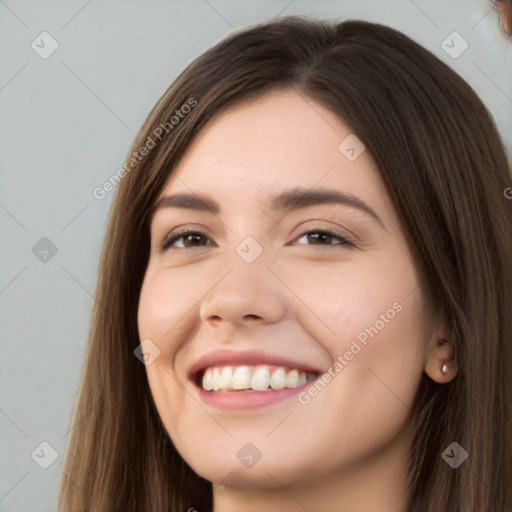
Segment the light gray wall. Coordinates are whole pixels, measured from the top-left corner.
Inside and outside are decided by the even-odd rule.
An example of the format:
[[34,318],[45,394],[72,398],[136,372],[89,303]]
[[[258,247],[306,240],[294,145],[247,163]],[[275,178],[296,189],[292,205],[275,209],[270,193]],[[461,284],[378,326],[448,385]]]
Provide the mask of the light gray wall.
[[[98,259],[112,194],[99,201],[91,193],[121,166],[130,144],[150,108],[186,64],[197,55],[235,29],[280,15],[303,14],[334,18],[359,18],[383,23],[398,28],[437,54],[472,85],[492,113],[510,152],[512,148],[512,43],[500,33],[497,14],[487,0],[381,0],[291,1],[287,0],[89,1],[7,1],[0,1],[0,118],[1,170],[0,201],[1,245],[0,292],[2,346],[0,392],[1,459],[0,466],[0,512],[48,512],[55,509],[63,451],[70,427],[70,412],[79,381],[94,294]],[[451,58],[440,45],[454,30],[470,45],[458,58]],[[452,51],[460,51],[462,42],[450,36]],[[47,470],[39,466],[52,462],[52,448],[59,455]],[[47,57],[54,44],[45,31],[59,44],[56,51]]]

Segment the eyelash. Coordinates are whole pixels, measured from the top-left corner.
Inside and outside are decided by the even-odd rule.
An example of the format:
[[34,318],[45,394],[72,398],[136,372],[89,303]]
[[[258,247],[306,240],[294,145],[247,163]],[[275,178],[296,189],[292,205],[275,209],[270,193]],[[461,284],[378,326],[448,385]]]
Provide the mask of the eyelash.
[[[314,234],[323,234],[338,239],[341,243],[333,244],[325,244],[327,245],[317,244],[321,247],[339,246],[340,247],[346,246],[354,248],[356,247],[355,243],[353,242],[345,236],[325,229],[312,229],[303,233],[298,237],[299,239],[306,235]],[[162,244],[162,250],[165,251],[172,248],[171,246],[178,240],[190,235],[199,235],[206,238],[210,238],[206,234],[200,231],[190,230],[185,230],[183,231],[168,235]],[[316,245],[314,244],[299,244],[302,245]],[[178,248],[186,250],[191,248],[182,248]],[[204,247],[206,246],[198,246],[198,248]]]

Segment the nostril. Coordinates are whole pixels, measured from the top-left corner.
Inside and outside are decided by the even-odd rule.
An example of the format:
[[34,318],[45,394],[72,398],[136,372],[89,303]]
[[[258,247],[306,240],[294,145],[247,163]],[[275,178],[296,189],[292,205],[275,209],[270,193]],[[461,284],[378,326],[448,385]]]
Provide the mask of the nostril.
[[248,314],[244,316],[244,319],[259,319],[262,318],[257,315],[252,314]]

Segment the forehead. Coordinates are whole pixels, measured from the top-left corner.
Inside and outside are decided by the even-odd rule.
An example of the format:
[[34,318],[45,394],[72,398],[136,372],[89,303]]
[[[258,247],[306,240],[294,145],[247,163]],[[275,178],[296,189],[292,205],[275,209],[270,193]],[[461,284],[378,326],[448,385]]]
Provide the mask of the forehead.
[[364,151],[352,162],[343,152],[345,139],[354,136],[350,127],[334,113],[317,102],[293,91],[281,91],[268,94],[230,109],[218,116],[197,139],[182,159],[164,189],[161,196],[177,192],[209,194],[221,203],[235,200],[239,209],[245,204],[257,203],[262,207],[268,203],[268,196],[293,188],[334,188],[382,204],[386,199],[386,193],[375,164],[368,152]]

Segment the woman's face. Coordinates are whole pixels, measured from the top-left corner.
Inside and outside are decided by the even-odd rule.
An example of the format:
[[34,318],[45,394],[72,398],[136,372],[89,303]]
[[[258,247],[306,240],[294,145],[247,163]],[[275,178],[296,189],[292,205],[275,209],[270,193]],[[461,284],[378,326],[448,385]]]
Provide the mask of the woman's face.
[[[409,442],[403,427],[426,361],[426,347],[434,332],[411,253],[373,159],[343,121],[319,103],[290,91],[267,94],[224,113],[215,120],[189,150],[164,189],[151,225],[151,253],[141,292],[138,315],[139,335],[150,357],[146,368],[151,391],[161,419],[179,453],[198,474],[213,482],[242,487],[289,485],[309,479],[350,473],[389,454],[403,461]],[[174,233],[195,232],[172,240]]]

